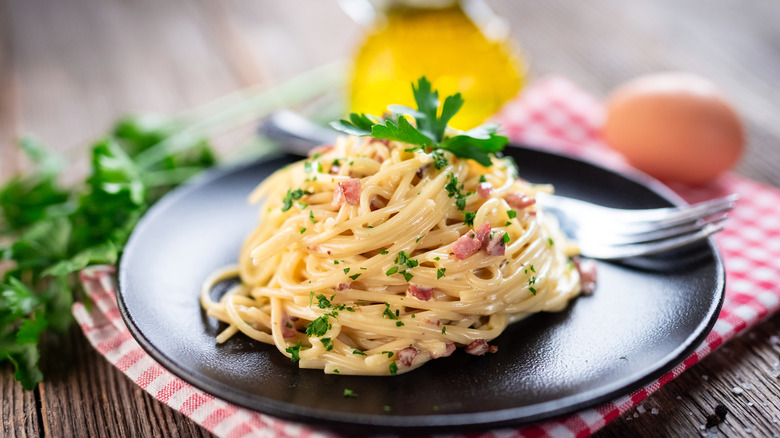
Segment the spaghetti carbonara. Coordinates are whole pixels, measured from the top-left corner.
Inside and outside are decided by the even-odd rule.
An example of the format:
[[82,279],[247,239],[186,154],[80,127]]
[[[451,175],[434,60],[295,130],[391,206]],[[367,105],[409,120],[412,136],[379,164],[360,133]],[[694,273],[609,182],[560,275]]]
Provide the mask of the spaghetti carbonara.
[[[485,167],[470,159],[457,158],[448,151],[414,148],[400,142],[353,136],[340,138],[335,144],[275,173],[258,186],[250,198],[252,203],[262,202],[259,224],[247,238],[240,253],[238,265],[214,273],[203,287],[201,302],[208,314],[228,324],[216,340],[222,342],[239,332],[261,342],[272,344],[301,367],[322,369],[327,373],[374,375],[392,375],[407,372],[433,359],[449,356],[459,346],[469,353],[479,355],[496,350],[487,343],[497,337],[509,324],[537,311],[561,311],[580,291],[580,276],[568,256],[572,249],[554,220],[533,204],[537,191],[550,191],[552,187],[533,185],[517,177],[512,160],[493,157],[491,166]],[[214,283],[238,275],[242,283],[228,291],[217,303],[208,294]]]

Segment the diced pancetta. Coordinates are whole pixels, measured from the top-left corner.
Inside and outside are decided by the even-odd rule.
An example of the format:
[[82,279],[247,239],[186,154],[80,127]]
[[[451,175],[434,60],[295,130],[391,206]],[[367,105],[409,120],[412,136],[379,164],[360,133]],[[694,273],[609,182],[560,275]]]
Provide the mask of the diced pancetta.
[[440,353],[431,351],[431,356],[433,359],[437,359],[443,357],[447,357],[451,355],[455,351],[456,347],[454,343],[452,342],[447,342],[445,345],[445,349],[444,351]]
[[418,354],[418,350],[413,347],[407,347],[397,352],[398,359],[403,365],[407,366],[411,366],[413,361]]
[[535,198],[530,197],[521,192],[513,192],[508,194],[504,197],[505,201],[513,208],[516,209],[521,210],[530,206],[534,205],[536,201]]
[[425,287],[413,284],[410,284],[408,290],[409,294],[415,298],[421,301],[429,301],[433,296],[433,288],[429,287]]
[[491,229],[491,225],[487,222],[485,222],[477,229],[476,234],[477,238],[480,240],[482,248],[486,248],[489,242]]
[[500,230],[493,233],[489,238],[489,242],[485,248],[488,255],[493,256],[501,256],[505,255],[506,245],[503,239],[505,232]]
[[280,320],[281,326],[282,334],[284,338],[290,338],[296,336],[298,332],[295,327],[293,318],[289,316],[283,311],[282,315],[281,322]]
[[588,259],[584,260],[578,257],[574,257],[573,261],[580,275],[581,291],[582,295],[591,295],[595,290],[597,279],[597,263],[593,260]]
[[462,260],[474,254],[481,248],[482,242],[478,239],[473,231],[469,230],[466,234],[462,236],[453,243],[451,247],[453,253],[458,260]]
[[493,189],[493,185],[491,183],[487,182],[481,182],[477,188],[477,192],[481,197],[486,198],[490,197],[490,195]]
[[480,356],[486,354],[489,350],[490,347],[487,342],[483,339],[478,339],[473,341],[465,347],[465,352],[472,355]]
[[351,205],[357,205],[359,202],[361,189],[360,186],[360,180],[356,178],[351,178],[346,181],[339,182],[333,196],[333,205],[339,206],[344,201]]
[[339,283],[334,289],[337,291],[341,291],[346,289],[350,289],[351,287],[350,283]]

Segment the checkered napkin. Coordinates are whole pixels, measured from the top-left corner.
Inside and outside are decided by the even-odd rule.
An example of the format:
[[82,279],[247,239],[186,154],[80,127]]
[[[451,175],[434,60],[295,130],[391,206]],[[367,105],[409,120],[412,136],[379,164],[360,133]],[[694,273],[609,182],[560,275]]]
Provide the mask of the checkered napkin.
[[[780,203],[780,189],[769,187],[734,175],[726,175],[711,186],[696,188],[681,186],[672,187],[685,199],[692,202],[738,192],[742,198],[716,239],[724,255],[727,277],[727,291],[722,311],[712,331],[694,353],[674,369],[645,387],[597,408],[588,409],[558,420],[512,429],[489,432],[484,436],[531,437],[583,437],[596,431],[637,404],[700,360],[720,345],[780,309],[780,215],[777,207]],[[113,267],[90,267],[79,274],[93,305],[89,311],[81,302],[74,305],[73,313],[86,336],[98,351],[137,384],[163,403],[177,410],[220,437],[267,436],[292,437],[333,437],[332,433],[285,421],[232,405],[194,388],[165,370],[140,348],[123,323],[116,304]],[[603,108],[598,101],[565,79],[547,78],[531,86],[496,117],[513,141],[525,144],[540,145],[552,150],[582,157],[627,172],[632,171],[618,155],[610,150],[599,139],[598,128],[603,117]]]

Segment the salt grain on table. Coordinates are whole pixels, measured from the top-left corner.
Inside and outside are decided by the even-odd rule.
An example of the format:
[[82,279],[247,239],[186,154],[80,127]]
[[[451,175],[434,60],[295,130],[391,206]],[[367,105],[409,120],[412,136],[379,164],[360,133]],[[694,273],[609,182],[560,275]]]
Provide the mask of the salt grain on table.
[[744,389],[749,390],[753,389],[753,385],[747,382],[743,382],[741,385]]
[[657,415],[659,412],[660,411],[656,408],[652,408],[651,410],[651,414],[653,415]]
[[736,386],[732,388],[732,392],[736,394],[742,394],[744,392],[742,388]]
[[642,414],[646,412],[646,410],[643,405],[641,405],[641,404],[637,406],[637,412],[640,414]]
[[708,375],[703,375],[701,376],[704,381],[708,381],[709,377]]

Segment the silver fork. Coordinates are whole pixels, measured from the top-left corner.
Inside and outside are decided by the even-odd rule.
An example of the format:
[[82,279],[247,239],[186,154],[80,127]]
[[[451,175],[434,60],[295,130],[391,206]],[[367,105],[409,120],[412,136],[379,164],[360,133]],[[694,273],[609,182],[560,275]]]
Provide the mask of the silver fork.
[[[542,207],[557,216],[565,233],[579,244],[581,254],[587,257],[606,260],[623,259],[658,253],[684,246],[706,238],[722,229],[721,223],[725,218],[725,213],[733,207],[739,195],[734,195],[689,206],[643,210],[627,210],[604,207],[582,201],[555,195],[539,195],[536,200]],[[270,115],[260,127],[260,132],[269,138],[280,141],[285,151],[306,156],[313,146],[334,141],[336,132],[321,127],[294,112],[283,110]]]
[[722,223],[726,218],[726,212],[733,208],[739,196],[736,194],[687,206],[654,209],[632,210],[609,208],[583,201],[556,195],[538,194],[536,200],[543,210],[554,214],[559,220],[562,230],[579,245],[580,253],[587,257],[606,260],[623,259],[654,254],[685,246],[706,238],[722,229]]

